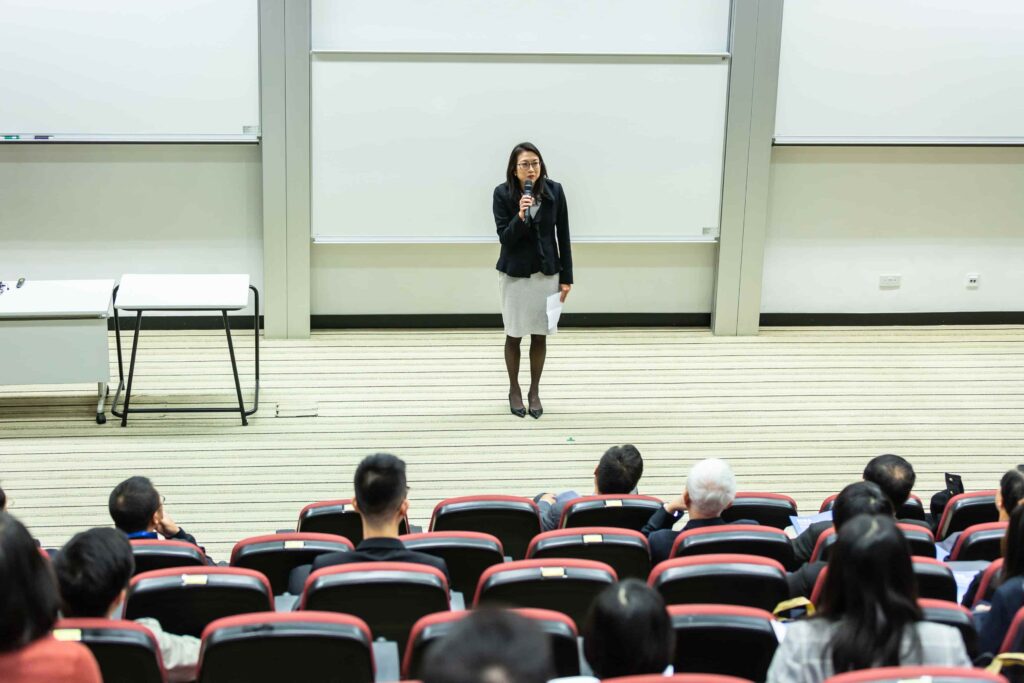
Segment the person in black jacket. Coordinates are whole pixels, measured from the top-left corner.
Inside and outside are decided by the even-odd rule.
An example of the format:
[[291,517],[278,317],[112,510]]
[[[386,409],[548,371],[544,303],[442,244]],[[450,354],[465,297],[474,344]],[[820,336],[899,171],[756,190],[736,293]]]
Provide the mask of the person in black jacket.
[[[123,532],[129,540],[142,539],[158,539],[161,534],[165,539],[186,542],[196,546],[205,553],[205,548],[199,545],[195,538],[176,523],[164,507],[164,498],[153,485],[150,479],[140,476],[133,476],[117,485],[112,491],[108,500],[108,510],[116,528]],[[214,561],[207,556],[207,563],[213,565]]]
[[563,303],[572,286],[573,277],[567,203],[562,185],[547,178],[547,169],[538,148],[527,141],[515,146],[509,157],[505,182],[494,188],[492,208],[501,249],[497,265],[503,320],[506,337],[504,355],[510,383],[509,402],[511,414],[524,418],[527,412],[518,380],[521,356],[520,343],[523,336],[530,335],[530,388],[528,394],[529,414],[537,419],[544,413],[538,390],[546,355],[546,335],[557,331],[548,325],[546,299],[558,292]]
[[312,564],[297,567],[290,572],[288,593],[301,594],[306,580],[312,572],[330,566],[362,562],[403,562],[427,565],[441,571],[450,585],[450,577],[444,559],[429,554],[406,549],[399,537],[400,521],[405,519],[408,511],[406,468],[404,461],[392,454],[378,453],[364,458],[357,468],[354,478],[355,499],[354,508],[361,514],[364,537],[354,551],[329,553],[318,556]]

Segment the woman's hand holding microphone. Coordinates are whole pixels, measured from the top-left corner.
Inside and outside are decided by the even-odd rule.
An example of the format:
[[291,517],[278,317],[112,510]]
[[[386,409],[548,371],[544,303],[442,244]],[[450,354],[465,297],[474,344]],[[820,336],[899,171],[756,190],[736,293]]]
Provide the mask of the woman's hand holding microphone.
[[519,204],[519,213],[518,215],[521,220],[525,221],[525,212],[534,204],[534,200],[532,196],[524,194],[521,198]]

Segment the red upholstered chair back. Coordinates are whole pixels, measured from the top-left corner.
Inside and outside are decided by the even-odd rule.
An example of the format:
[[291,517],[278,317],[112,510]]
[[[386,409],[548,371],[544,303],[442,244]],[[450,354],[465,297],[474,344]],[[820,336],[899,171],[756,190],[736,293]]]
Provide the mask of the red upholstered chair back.
[[594,527],[611,527],[641,530],[653,514],[662,507],[663,502],[655,497],[640,495],[618,494],[614,495],[597,495],[585,496],[572,500],[564,507],[559,528]]
[[422,617],[435,612],[446,611],[450,608],[448,583],[443,573],[434,567],[421,564],[394,562],[362,562],[328,567],[315,571],[307,578],[300,604],[300,609],[349,614],[363,619],[375,637],[396,641],[400,649],[404,648],[413,625]]
[[950,561],[967,561],[978,560],[993,561],[1001,557],[1001,549],[1003,538],[1006,534],[1008,522],[1002,522],[998,521],[973,525],[964,530],[958,538],[948,559]]
[[785,569],[778,561],[758,556],[735,554],[713,554],[670,559],[657,565],[648,579],[648,584],[657,590],[669,604],[725,604],[749,606],[771,611],[781,602],[788,598],[788,588]]
[[566,614],[578,625],[582,623],[592,602],[601,591],[618,580],[613,568],[601,562],[574,559],[548,558],[512,562],[489,568],[481,577],[473,602],[475,607],[484,604],[549,609]]
[[320,555],[335,552],[347,552],[353,550],[353,545],[348,539],[328,534],[291,532],[256,536],[239,541],[232,550],[230,562],[231,566],[255,570],[265,575],[269,581],[274,594],[279,595],[286,592],[288,583],[289,574],[295,567],[310,564]]
[[158,642],[152,632],[147,628],[131,621],[93,618],[68,618],[59,620],[54,626],[53,635],[58,640],[80,642],[87,646],[97,660],[104,681],[131,681],[135,683],[165,683],[166,675]]
[[669,557],[685,557],[710,554],[739,554],[754,555],[774,559],[788,570],[796,569],[796,563],[789,537],[781,530],[773,527],[756,525],[731,524],[693,529],[681,533],[676,537]]
[[202,645],[198,679],[199,683],[217,683],[223,681],[244,681],[248,683],[276,683],[280,681],[297,681],[317,683],[373,683],[375,670],[372,649],[372,635],[365,622],[355,616],[321,612],[306,611],[285,613],[268,612],[243,615],[216,620],[207,626],[202,635]]
[[996,578],[1002,570],[1004,561],[1003,558],[998,558],[990,563],[985,569],[979,582],[977,590],[971,605],[972,608],[984,600],[989,600],[995,589]]
[[580,527],[554,530],[540,534],[532,540],[527,551],[527,559],[564,558],[586,559],[605,563],[614,568],[619,579],[636,578],[646,581],[651,569],[650,549],[647,539],[639,531],[610,527]]
[[207,624],[219,618],[240,614],[273,610],[273,594],[267,578],[256,571],[230,567],[180,567],[149,572],[137,575],[131,580],[124,608],[124,616],[128,619],[151,617],[157,619],[166,632],[199,637]]
[[778,645],[778,638],[773,626],[775,620],[772,614],[764,610],[742,606],[724,605],[690,604],[669,606],[668,610],[676,637],[674,668],[677,673],[701,673],[729,675],[755,681],[763,681]]
[[467,597],[472,595],[483,572],[491,566],[504,563],[504,551],[500,539],[490,534],[462,531],[435,531],[431,532],[411,534],[403,537],[402,541],[407,549],[432,555],[444,559],[451,581],[451,589],[462,593]]
[[732,504],[722,512],[722,518],[730,522],[734,522],[738,520],[753,520],[762,525],[784,530],[791,525],[790,517],[798,514],[796,501],[791,497],[783,494],[759,492],[737,492]]
[[541,531],[540,512],[535,502],[527,498],[499,495],[480,495],[446,499],[437,504],[432,514],[430,531],[468,531],[491,534],[500,540],[505,553],[514,559],[523,559],[531,539]]
[[136,539],[130,541],[135,563],[135,574],[167,568],[191,566],[203,566],[207,564],[206,557],[202,550],[193,544],[181,541],[153,539]]
[[917,600],[926,621],[932,622],[954,627],[960,632],[969,655],[972,659],[979,654],[977,650],[977,633],[972,612],[966,608],[954,602],[922,598]]
[[956,531],[962,531],[973,525],[998,521],[998,510],[995,505],[995,489],[960,494],[950,498],[945,507],[937,528],[936,538],[944,539]]

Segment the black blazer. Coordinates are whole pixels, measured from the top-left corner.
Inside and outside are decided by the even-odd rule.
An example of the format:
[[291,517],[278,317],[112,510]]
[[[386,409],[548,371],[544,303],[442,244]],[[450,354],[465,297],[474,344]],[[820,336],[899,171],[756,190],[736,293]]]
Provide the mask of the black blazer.
[[493,194],[493,212],[501,249],[496,269],[510,276],[527,278],[536,272],[542,272],[546,275],[559,274],[560,284],[573,284],[571,248],[567,204],[561,184],[545,178],[539,194],[541,205],[536,216],[528,223],[519,219],[519,203],[522,193],[518,188],[511,190],[505,182],[497,186]]

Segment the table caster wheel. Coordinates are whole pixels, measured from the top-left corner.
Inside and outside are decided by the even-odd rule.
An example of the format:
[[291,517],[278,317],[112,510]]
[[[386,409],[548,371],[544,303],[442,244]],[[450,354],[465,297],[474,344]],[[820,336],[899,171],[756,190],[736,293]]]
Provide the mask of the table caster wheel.
[[96,416],[96,423],[101,425],[106,423],[106,415],[103,413],[97,413]]

